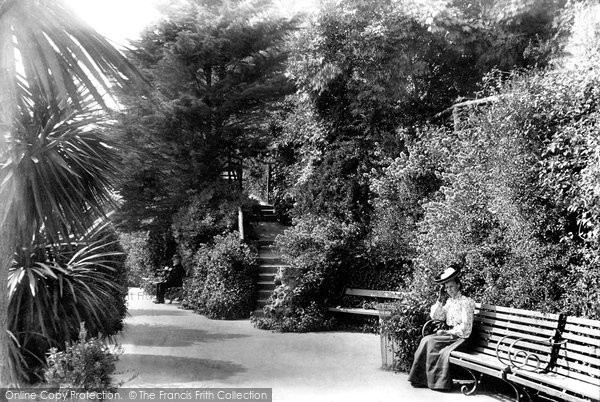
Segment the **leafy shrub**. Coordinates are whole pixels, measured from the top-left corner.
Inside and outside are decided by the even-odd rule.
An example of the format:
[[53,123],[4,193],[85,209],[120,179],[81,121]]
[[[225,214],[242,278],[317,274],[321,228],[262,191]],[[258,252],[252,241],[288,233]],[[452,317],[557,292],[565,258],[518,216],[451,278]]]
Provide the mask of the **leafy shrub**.
[[104,343],[96,338],[87,339],[87,333],[84,323],[81,323],[78,341],[67,343],[64,351],[60,351],[56,348],[51,348],[47,357],[47,366],[44,370],[44,378],[48,385],[61,389],[66,388],[73,388],[96,392],[116,392],[116,386],[112,384],[112,376],[121,349],[112,350]]
[[76,243],[47,245],[39,238],[27,249],[21,249],[16,255],[16,263],[9,271],[9,292],[8,327],[19,346],[11,348],[11,358],[22,376],[31,380],[38,374],[44,360],[44,356],[50,347],[62,348],[66,342],[77,338],[81,322],[86,322],[89,332],[94,336],[101,334],[109,336],[115,334],[122,329],[122,322],[126,313],[127,280],[123,264],[123,253],[119,251],[116,242],[106,242],[107,236],[98,240],[84,239]]
[[256,255],[247,245],[242,243],[237,232],[216,236],[213,244],[201,246],[194,257],[194,270],[192,278],[184,283],[184,306],[213,319],[234,319],[247,318],[254,306],[256,295],[257,260]]
[[600,263],[600,252],[592,246],[588,245],[581,250],[581,257],[578,261],[574,261],[567,267],[567,275],[563,276],[557,285],[564,290],[564,294],[561,300],[562,304],[560,310],[568,314],[586,317],[593,319],[600,319],[600,271],[598,267]]
[[402,299],[392,304],[392,315],[382,322],[381,331],[385,334],[391,335],[395,341],[396,347],[396,353],[393,370],[406,371],[410,370],[413,362],[414,354],[419,344],[421,337],[421,329],[423,325],[429,318],[429,308],[430,304],[427,299],[410,292],[405,292]]
[[278,274],[279,284],[269,302],[264,308],[265,318],[252,318],[256,327],[292,332],[304,332],[330,328],[332,323],[326,314],[328,303],[340,295],[345,279],[345,274],[349,269],[354,241],[358,234],[355,225],[348,225],[335,220],[309,215],[298,222],[295,226],[276,238],[276,245],[282,253],[282,257],[290,266]]

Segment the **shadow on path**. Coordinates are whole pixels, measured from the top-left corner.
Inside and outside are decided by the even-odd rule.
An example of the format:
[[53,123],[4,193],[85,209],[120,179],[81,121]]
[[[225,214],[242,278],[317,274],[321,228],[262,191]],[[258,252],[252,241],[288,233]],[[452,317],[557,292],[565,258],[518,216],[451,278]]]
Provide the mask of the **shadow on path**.
[[168,382],[190,382],[216,380],[224,380],[234,375],[246,372],[246,368],[238,364],[226,361],[196,358],[164,355],[132,354],[124,354],[119,359],[119,370],[125,372],[130,375],[138,373],[143,368],[143,380],[145,383],[160,384]]
[[126,324],[125,329],[125,335],[120,342],[129,344],[128,340],[134,340],[135,345],[139,346],[172,347],[184,347],[199,343],[222,341],[232,339],[246,338],[248,335],[229,333],[212,333],[199,329],[184,328],[170,325],[166,326],[146,324]]
[[161,310],[157,309],[156,310],[148,309],[128,309],[128,315],[132,317],[151,316],[155,317],[158,316],[180,316],[189,315],[190,313],[185,310],[173,309],[168,309],[170,310],[165,309]]

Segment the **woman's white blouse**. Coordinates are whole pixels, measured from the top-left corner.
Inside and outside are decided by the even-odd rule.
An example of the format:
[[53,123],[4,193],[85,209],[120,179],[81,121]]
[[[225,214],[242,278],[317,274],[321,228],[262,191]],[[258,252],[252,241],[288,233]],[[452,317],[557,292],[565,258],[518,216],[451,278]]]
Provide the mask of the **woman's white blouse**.
[[472,331],[475,303],[473,300],[459,293],[455,298],[448,298],[447,302],[443,305],[438,301],[431,308],[431,318],[437,320],[446,321],[446,324],[451,328],[448,333],[453,334],[461,338],[468,338]]

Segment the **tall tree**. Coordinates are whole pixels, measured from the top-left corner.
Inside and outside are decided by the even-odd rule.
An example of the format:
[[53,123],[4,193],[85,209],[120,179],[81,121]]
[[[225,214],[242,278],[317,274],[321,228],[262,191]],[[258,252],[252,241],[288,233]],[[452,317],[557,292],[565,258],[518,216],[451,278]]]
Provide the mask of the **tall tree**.
[[185,0],[165,9],[165,19],[145,32],[131,55],[132,60],[156,87],[153,98],[128,102],[130,113],[124,114],[123,123],[133,146],[139,151],[128,156],[128,172],[120,192],[124,199],[121,217],[133,227],[168,227],[173,214],[192,197],[219,178],[224,170],[239,170],[244,160],[261,154],[268,144],[271,133],[267,121],[266,114],[273,102],[292,91],[293,87],[283,73],[283,63],[287,57],[282,47],[285,37],[296,25],[295,21],[273,15],[268,1],[213,1]]
[[40,229],[50,238],[56,239],[67,233],[81,233],[87,222],[103,214],[103,204],[107,196],[107,183],[102,175],[104,168],[102,163],[104,144],[94,139],[88,139],[79,112],[90,112],[90,105],[106,106],[104,96],[114,86],[125,86],[139,79],[133,67],[123,55],[68,9],[61,0],[0,0],[0,139],[0,155],[2,166],[0,173],[0,202],[2,206],[0,224],[0,387],[16,383],[16,377],[9,364],[8,352],[7,313],[8,302],[7,279],[15,248],[20,239],[26,239]]

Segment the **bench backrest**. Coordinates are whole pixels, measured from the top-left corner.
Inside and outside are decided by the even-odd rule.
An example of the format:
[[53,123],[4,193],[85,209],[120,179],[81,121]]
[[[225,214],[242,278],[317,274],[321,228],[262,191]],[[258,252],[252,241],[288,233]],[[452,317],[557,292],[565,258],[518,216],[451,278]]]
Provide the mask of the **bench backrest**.
[[560,347],[553,371],[563,376],[580,380],[591,384],[600,385],[600,321],[568,316],[562,333],[562,340],[565,341]]
[[516,365],[531,370],[541,370],[551,363],[551,354],[553,346],[548,341],[557,339],[560,315],[556,314],[548,314],[532,311],[477,303],[476,307],[473,332],[471,339],[472,348],[478,352],[497,357],[506,365]]
[[398,299],[402,297],[402,293],[395,291],[389,291],[371,290],[363,289],[347,288],[344,290],[344,294],[350,296],[359,296],[366,297],[379,298]]

